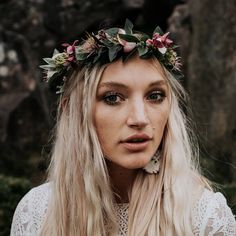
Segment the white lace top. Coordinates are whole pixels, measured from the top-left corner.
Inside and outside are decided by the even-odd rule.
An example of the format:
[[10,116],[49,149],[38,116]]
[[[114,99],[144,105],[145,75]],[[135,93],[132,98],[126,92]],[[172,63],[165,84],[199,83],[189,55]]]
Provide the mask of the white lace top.
[[[235,219],[230,209],[227,205],[226,200],[221,193],[214,193],[205,189],[202,195],[193,209],[193,220],[192,224],[193,230],[195,236],[236,236],[236,224]],[[50,184],[47,183],[33,189],[26,194],[17,206],[13,219],[10,236],[36,236],[38,233],[44,219],[46,213],[50,192]],[[119,223],[119,236],[125,236],[127,232],[128,212],[129,204],[117,204],[115,207]]]

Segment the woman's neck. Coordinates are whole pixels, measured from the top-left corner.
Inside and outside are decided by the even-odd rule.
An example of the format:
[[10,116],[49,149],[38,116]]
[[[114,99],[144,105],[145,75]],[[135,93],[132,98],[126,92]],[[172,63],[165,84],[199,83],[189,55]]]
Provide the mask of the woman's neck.
[[132,170],[124,168],[112,162],[107,160],[107,165],[111,183],[111,185],[115,195],[115,199],[117,203],[128,203],[129,201],[129,192],[130,192],[134,181],[137,174],[137,170]]

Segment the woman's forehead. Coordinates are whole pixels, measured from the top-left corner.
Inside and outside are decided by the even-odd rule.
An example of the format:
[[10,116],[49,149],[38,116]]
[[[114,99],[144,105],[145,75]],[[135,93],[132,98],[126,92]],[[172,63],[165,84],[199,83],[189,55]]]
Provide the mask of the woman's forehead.
[[125,63],[121,60],[114,62],[107,66],[102,75],[99,85],[99,87],[107,86],[117,86],[121,84],[128,87],[130,86],[134,86],[138,84],[149,85],[166,85],[166,80],[161,66],[154,64],[153,60],[147,60],[135,58],[131,60],[126,62]]

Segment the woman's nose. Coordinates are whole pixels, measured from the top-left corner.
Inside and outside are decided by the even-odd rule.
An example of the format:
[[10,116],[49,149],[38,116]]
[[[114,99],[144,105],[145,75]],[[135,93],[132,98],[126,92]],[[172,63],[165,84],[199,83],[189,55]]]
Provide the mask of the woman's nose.
[[149,121],[146,110],[144,102],[139,100],[135,100],[137,101],[132,102],[129,108],[127,109],[129,109],[127,121],[127,124],[129,127],[138,128],[140,129],[143,128],[148,125]]

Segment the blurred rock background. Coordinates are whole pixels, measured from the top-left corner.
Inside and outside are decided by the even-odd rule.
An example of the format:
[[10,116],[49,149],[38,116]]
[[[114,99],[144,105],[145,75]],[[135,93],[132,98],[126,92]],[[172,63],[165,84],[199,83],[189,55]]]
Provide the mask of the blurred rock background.
[[49,92],[46,86],[42,81],[42,75],[37,66],[43,63],[41,57],[50,56],[54,48],[59,48],[62,42],[71,42],[85,30],[90,31],[109,24],[123,26],[125,18],[129,18],[135,25],[137,29],[151,32],[156,25],[160,25],[163,29],[171,31],[171,36],[180,45],[180,49],[183,60],[183,66],[186,77],[183,83],[190,95],[198,133],[201,144],[201,164],[204,174],[211,180],[217,183],[226,196],[230,205],[236,214],[236,170],[236,115],[235,111],[236,85],[236,0],[219,1],[203,0],[199,1],[189,0],[184,1],[178,0],[67,0],[0,0],[0,236],[8,235],[13,212],[19,199],[32,187],[42,183],[46,177],[46,168],[50,154],[50,139],[55,120],[57,96]]

